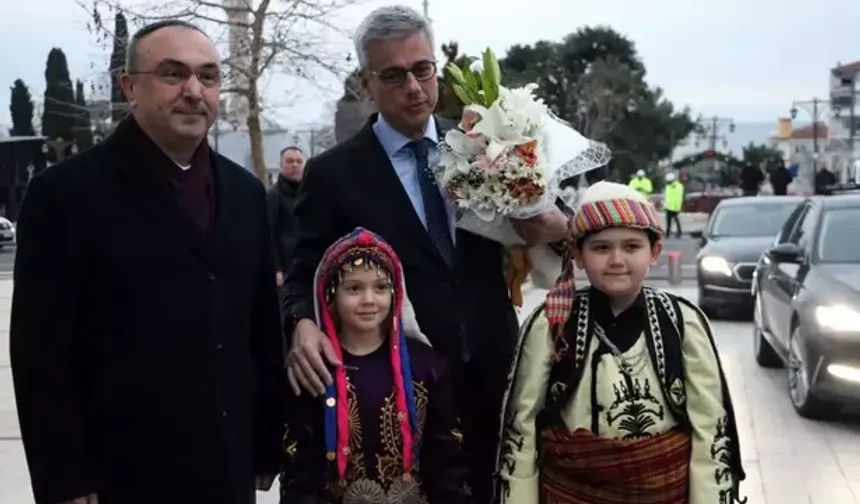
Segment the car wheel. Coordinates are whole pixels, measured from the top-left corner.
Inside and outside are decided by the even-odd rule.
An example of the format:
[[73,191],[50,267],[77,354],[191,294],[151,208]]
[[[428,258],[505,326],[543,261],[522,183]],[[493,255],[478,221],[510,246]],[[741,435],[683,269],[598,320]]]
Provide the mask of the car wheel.
[[773,348],[769,341],[765,338],[763,330],[763,321],[762,304],[759,296],[756,296],[754,301],[753,326],[753,334],[755,358],[756,362],[761,366],[767,368],[778,368],[783,366],[782,360]]
[[830,410],[827,404],[816,397],[811,389],[807,367],[800,348],[799,327],[794,327],[790,336],[788,356],[788,381],[789,395],[793,406],[797,413],[804,418],[815,419],[823,418]]

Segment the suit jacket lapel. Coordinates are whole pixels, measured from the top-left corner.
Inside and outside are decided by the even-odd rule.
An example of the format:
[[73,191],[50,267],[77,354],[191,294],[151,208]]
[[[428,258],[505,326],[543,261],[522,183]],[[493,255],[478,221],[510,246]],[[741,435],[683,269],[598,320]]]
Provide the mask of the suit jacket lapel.
[[414,242],[429,255],[444,264],[448,265],[436,246],[432,241],[416,211],[386,152],[378,140],[372,127],[378,116],[374,113],[359,133],[357,148],[364,152],[357,153],[357,159],[367,159],[367,176],[362,178],[362,183],[366,185],[365,194],[378,194],[377,200],[387,214],[401,223],[404,230],[414,238]]

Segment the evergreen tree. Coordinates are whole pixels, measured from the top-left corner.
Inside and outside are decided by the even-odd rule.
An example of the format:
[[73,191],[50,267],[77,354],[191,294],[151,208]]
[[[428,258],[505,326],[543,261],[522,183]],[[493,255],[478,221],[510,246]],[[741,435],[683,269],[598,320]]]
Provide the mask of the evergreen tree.
[[93,136],[91,128],[92,124],[92,119],[85,96],[83,82],[79,80],[76,83],[75,103],[76,107],[74,138],[75,142],[79,150],[83,150],[89,148],[93,145]]
[[127,100],[119,84],[119,78],[124,69],[126,49],[128,42],[128,31],[127,22],[123,14],[120,12],[115,16],[114,42],[110,62],[111,88],[111,118],[113,122],[117,122],[125,116],[127,110],[126,106]]
[[53,48],[48,55],[45,73],[46,83],[42,120],[42,135],[51,140],[60,138],[70,141],[73,137],[73,130],[76,114],[74,92],[70,78],[66,56],[60,48]]
[[35,136],[36,134],[33,126],[34,110],[34,106],[30,92],[26,84],[20,79],[16,79],[11,90],[10,112],[12,120],[12,128],[9,132],[11,136]]

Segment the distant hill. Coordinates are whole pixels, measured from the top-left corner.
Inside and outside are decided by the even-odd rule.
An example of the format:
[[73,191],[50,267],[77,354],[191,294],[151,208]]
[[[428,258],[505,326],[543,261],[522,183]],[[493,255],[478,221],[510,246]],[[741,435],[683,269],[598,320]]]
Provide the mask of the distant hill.
[[[740,122],[735,124],[735,129],[733,133],[729,133],[727,127],[722,127],[720,133],[726,138],[727,146],[723,147],[722,142],[718,140],[716,151],[724,153],[730,153],[738,157],[742,157],[742,148],[752,142],[756,144],[768,143],[771,136],[775,133],[777,125],[776,120],[769,122]],[[689,139],[685,144],[678,147],[673,154],[673,161],[701,151],[708,149],[707,140],[700,141],[698,146],[695,145],[695,139]]]

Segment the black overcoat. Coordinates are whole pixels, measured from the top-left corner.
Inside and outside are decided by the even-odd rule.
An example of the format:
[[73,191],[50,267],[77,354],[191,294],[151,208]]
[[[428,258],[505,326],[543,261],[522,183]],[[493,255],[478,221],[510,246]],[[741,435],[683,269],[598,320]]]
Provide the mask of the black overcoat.
[[214,186],[214,221],[206,232],[182,213],[156,173],[152,155],[164,156],[137,126],[119,128],[107,141],[43,172],[30,183],[18,225],[18,242],[10,337],[11,362],[20,424],[36,501],[51,504],[97,491],[100,504],[203,503],[247,504],[254,501],[253,474],[276,473],[279,466],[285,381],[279,316],[264,187],[249,172],[215,153],[210,156]]

